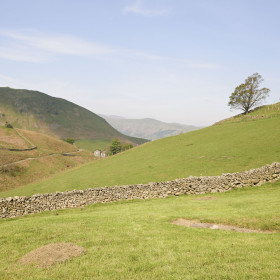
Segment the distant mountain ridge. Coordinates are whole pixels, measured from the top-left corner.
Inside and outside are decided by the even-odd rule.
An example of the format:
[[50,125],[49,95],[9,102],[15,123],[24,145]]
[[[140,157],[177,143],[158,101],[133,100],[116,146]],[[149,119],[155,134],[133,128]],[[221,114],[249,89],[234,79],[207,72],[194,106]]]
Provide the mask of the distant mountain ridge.
[[99,113],[99,116],[103,117],[106,121],[116,129],[121,132],[125,134],[130,136],[143,138],[151,140],[154,140],[170,136],[174,136],[183,133],[202,128],[203,127],[198,127],[191,125],[187,125],[175,123],[167,123],[157,120],[151,118],[137,119],[127,119],[123,117],[117,116],[107,116]]
[[145,142],[148,140],[135,138],[124,135],[115,129],[102,118],[94,113],[82,107],[61,98],[53,97],[41,92],[22,89],[14,89],[7,87],[0,87],[0,122],[2,123],[6,121],[10,122],[14,126],[20,128],[36,131],[63,139],[70,137],[76,139],[102,139],[111,140],[117,137],[121,142],[130,143],[137,145]]

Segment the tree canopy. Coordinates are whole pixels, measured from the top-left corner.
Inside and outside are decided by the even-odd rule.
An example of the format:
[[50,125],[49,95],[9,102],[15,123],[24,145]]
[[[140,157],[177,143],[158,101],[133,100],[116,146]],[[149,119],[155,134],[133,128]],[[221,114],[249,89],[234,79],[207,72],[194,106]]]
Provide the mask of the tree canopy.
[[116,138],[115,139],[114,138],[110,147],[110,154],[113,155],[118,153],[121,152],[122,148],[121,142]]
[[245,81],[245,82],[236,87],[234,92],[231,94],[230,99],[228,105],[229,106],[233,109],[239,109],[243,110],[246,115],[252,108],[253,108],[261,104],[269,94],[270,89],[266,88],[259,89],[260,85],[260,84],[263,80],[262,76],[258,73],[254,73],[254,74],[248,77]]

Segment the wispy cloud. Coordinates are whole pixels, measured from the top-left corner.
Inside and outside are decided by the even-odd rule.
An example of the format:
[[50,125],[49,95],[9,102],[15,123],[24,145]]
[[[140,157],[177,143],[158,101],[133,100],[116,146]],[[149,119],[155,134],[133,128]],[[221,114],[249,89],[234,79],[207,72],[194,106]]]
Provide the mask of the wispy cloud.
[[159,60],[163,60],[166,58],[147,52],[146,52],[118,47],[109,46],[102,44],[93,42],[72,36],[64,35],[48,35],[37,32],[23,32],[12,30],[0,30],[0,36],[6,38],[4,46],[0,47],[0,57],[12,60],[35,62],[44,62],[52,59],[56,55],[94,56],[116,56],[121,58],[134,59]]
[[9,30],[0,30],[0,35],[19,41],[23,43],[28,46],[36,48],[47,52],[52,53],[71,55],[94,55],[111,54],[115,52],[115,50],[107,46],[95,43],[89,42],[85,40],[72,36],[62,35],[49,35],[35,34],[31,35]]
[[148,17],[159,16],[165,15],[169,13],[169,10],[163,9],[149,9],[145,7],[142,0],[136,0],[131,4],[124,7],[123,10],[124,13],[132,13]]
[[106,45],[89,41],[78,37],[60,34],[53,35],[43,34],[38,32],[7,30],[0,30],[0,35],[3,39],[0,49],[0,58],[17,61],[31,62],[34,63],[44,63],[56,60],[57,57],[63,55],[78,56],[82,56],[94,58],[115,58],[128,61],[130,60],[141,61],[145,60],[147,62],[159,64],[160,63],[166,63],[175,65],[184,68],[193,68],[210,69],[217,68],[217,65],[209,63],[189,61],[184,59],[158,55],[150,52]]
[[0,47],[0,58],[15,61],[29,62],[36,63],[43,63],[48,61],[51,59],[49,55],[35,50],[31,50],[22,46],[18,45],[12,45],[14,46],[4,47]]
[[220,65],[219,64],[209,63],[190,63],[186,62],[184,65],[185,68],[200,69],[216,69],[220,67]]

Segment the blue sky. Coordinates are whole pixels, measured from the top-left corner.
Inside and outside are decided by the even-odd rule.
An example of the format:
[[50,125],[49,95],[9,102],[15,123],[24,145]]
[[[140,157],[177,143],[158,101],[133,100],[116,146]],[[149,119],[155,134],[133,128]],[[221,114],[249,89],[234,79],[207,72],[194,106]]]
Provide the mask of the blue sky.
[[57,97],[61,97],[85,107],[94,112],[110,115],[118,115],[130,118],[152,117],[163,121],[200,125],[208,125],[240,112],[231,112],[227,105],[228,99],[234,88],[256,71],[265,78],[263,85],[271,89],[267,103],[279,102],[280,94],[280,32],[280,0],[236,0],[232,1],[220,0],[94,0],[0,0],[1,7],[0,28],[0,86],[38,90]]

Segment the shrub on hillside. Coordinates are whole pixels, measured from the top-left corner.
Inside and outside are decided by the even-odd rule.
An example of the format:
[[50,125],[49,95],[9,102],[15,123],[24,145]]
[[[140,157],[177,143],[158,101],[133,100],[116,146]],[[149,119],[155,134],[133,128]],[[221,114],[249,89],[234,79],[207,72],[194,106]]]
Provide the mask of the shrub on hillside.
[[134,145],[127,143],[122,146],[122,151],[125,151],[134,147],[132,146]]
[[6,122],[5,125],[5,127],[9,128],[13,128],[13,127],[10,123]]
[[15,165],[11,165],[9,166],[5,166],[0,168],[0,174],[6,174],[11,176],[14,177],[21,175],[26,169],[26,168],[19,166]]
[[75,141],[73,138],[67,138],[65,141],[68,143],[73,145]]

